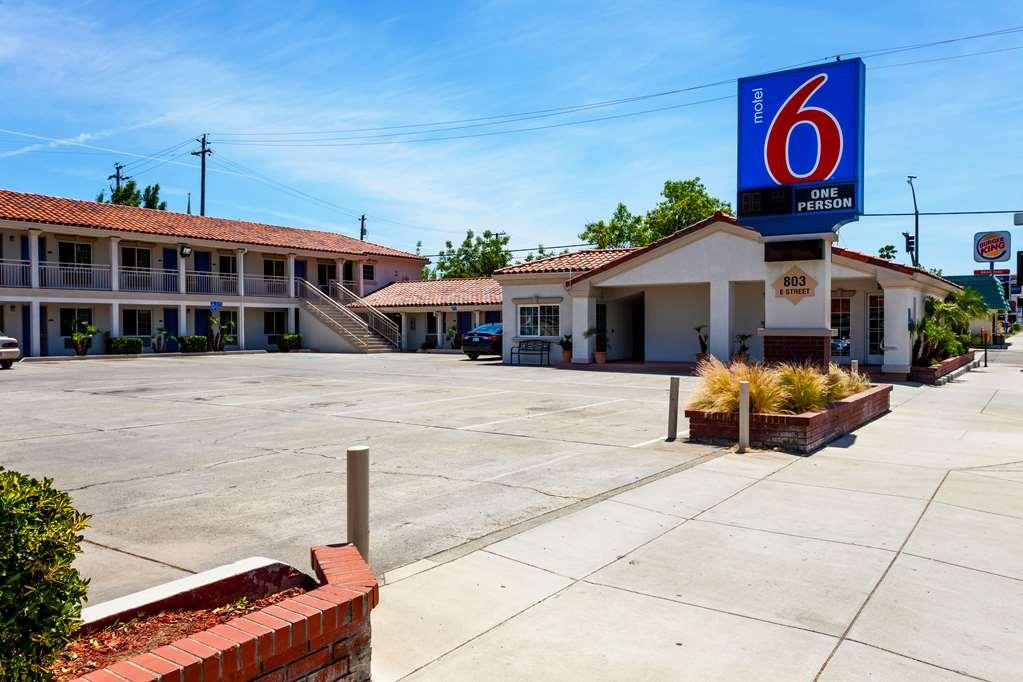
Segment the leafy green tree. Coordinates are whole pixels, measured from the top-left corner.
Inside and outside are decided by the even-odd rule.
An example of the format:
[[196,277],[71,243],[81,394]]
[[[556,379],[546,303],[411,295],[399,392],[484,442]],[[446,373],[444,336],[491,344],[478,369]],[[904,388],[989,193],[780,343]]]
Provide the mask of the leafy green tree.
[[897,248],[893,245],[889,244],[881,247],[878,251],[878,257],[882,259],[890,261],[894,259],[897,253]]
[[128,180],[118,188],[110,188],[110,200],[106,200],[106,191],[101,191],[95,200],[100,203],[105,203],[162,210],[166,210],[167,206],[166,201],[161,201],[159,195],[160,187],[158,183],[146,186],[141,192],[138,188],[137,183],[133,180]]
[[595,244],[600,248],[605,248],[641,246],[649,242],[643,217],[633,215],[628,209],[624,203],[619,203],[612,216],[608,221],[601,220],[587,224],[583,232],[579,235],[582,240]]
[[451,241],[447,241],[444,249],[440,252],[436,265],[432,270],[424,269],[424,273],[433,279],[484,277],[490,276],[494,271],[510,264],[512,257],[511,251],[507,248],[510,237],[502,233],[496,233],[485,229],[480,236],[470,229],[462,243],[456,247]]
[[532,261],[569,253],[569,249],[563,249],[562,251],[558,252],[546,249],[542,244],[538,244],[536,252],[530,251],[523,260],[523,262],[532,262]]

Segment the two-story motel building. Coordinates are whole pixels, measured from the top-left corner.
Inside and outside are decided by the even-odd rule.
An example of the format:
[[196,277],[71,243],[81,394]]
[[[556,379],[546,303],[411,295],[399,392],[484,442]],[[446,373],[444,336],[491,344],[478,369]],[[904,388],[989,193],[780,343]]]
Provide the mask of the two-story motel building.
[[235,327],[236,348],[263,348],[274,345],[281,334],[300,331],[311,347],[332,351],[375,351],[397,346],[397,326],[370,308],[355,316],[349,308],[364,296],[394,281],[418,280],[426,258],[336,233],[98,203],[0,190],[0,329],[21,340],[26,356],[69,355],[68,335],[83,322],[95,325],[102,334],[150,338],[161,327],[170,335],[207,334],[213,301],[223,304],[217,314]]

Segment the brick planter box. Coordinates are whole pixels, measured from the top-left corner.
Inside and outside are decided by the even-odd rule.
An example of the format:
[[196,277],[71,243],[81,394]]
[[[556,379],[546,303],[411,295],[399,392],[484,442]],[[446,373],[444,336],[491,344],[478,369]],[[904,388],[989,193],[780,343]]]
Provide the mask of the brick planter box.
[[912,367],[909,377],[911,381],[915,381],[928,384],[933,384],[943,377],[957,370],[974,362],[976,351],[970,351],[962,355],[946,359],[935,365],[927,367]]
[[[88,674],[74,682],[249,682],[255,680],[262,682],[365,682],[370,680],[370,611],[380,602],[377,580],[353,545],[311,547],[311,560],[320,585],[305,593],[240,617]],[[134,610],[127,617],[136,615]]]
[[[750,440],[752,446],[779,449],[800,454],[809,454],[836,438],[889,411],[892,385],[876,385],[862,392],[838,401],[822,412],[811,412],[795,415],[752,414],[750,421]],[[733,443],[738,441],[738,413],[726,413],[686,410],[685,415],[689,420],[689,439],[693,441],[715,443]]]

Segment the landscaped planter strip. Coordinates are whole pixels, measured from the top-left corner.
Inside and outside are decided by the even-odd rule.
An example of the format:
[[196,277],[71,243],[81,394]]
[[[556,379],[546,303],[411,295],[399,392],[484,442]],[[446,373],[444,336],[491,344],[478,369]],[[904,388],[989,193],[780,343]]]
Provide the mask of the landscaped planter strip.
[[912,367],[909,378],[913,381],[917,381],[923,383],[933,384],[939,379],[975,361],[976,351],[970,351],[961,355],[946,359],[935,365],[927,367]]
[[[834,439],[855,429],[889,410],[892,387],[888,385],[873,386],[862,392],[837,401],[824,411],[797,415],[776,415],[753,413],[750,417],[750,443],[758,447],[777,448],[803,454],[812,452]],[[738,441],[738,414],[687,410],[684,415],[689,419],[690,440],[717,443],[722,442],[729,443]]]
[[335,682],[341,680],[359,682],[370,680],[370,610],[380,601],[377,581],[353,545],[312,547],[312,564],[322,583],[319,587],[148,652],[114,664],[103,670],[92,672],[79,679],[94,682],[247,682],[254,680],[269,682]]

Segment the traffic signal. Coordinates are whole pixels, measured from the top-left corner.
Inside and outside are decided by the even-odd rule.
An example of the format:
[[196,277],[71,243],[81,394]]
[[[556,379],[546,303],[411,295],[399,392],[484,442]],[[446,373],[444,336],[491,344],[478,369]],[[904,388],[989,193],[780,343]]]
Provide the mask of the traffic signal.
[[903,233],[905,240],[905,250],[907,254],[911,254],[915,252],[916,242],[914,236],[907,233]]

